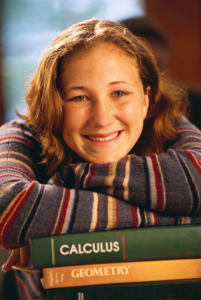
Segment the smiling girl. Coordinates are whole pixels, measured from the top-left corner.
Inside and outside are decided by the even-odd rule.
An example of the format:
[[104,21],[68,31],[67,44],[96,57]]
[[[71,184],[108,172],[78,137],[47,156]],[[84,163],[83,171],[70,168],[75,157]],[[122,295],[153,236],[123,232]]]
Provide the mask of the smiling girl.
[[103,42],[95,46],[85,54],[79,54],[72,58],[67,67],[61,70],[60,81],[60,89],[64,100],[62,132],[63,138],[65,142],[77,155],[76,160],[99,163],[105,163],[117,161],[125,157],[131,150],[141,135],[144,120],[147,113],[149,102],[150,86],[144,94],[142,83],[138,74],[138,70],[131,58],[125,51],[113,44]]
[[[23,122],[14,121],[4,125],[0,130],[0,153],[1,157],[0,180],[1,189],[0,196],[0,244],[7,249],[15,249],[4,269],[8,270],[17,263],[25,264],[26,251],[30,238],[65,233],[107,230],[145,226],[159,226],[201,223],[200,193],[201,189],[201,132],[186,120],[185,116],[187,104],[186,96],[172,84],[161,78],[154,59],[143,43],[124,27],[110,21],[92,19],[72,26],[60,34],[47,49],[33,77],[26,95],[28,109]],[[17,280],[21,299],[46,299],[46,294],[41,285],[37,274],[25,274],[17,271]]]

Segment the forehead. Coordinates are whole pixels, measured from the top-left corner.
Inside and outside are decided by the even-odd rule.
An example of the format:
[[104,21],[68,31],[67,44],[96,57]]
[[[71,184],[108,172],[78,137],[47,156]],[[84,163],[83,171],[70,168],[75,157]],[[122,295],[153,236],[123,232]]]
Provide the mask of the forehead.
[[[114,43],[110,42],[104,42],[100,41],[87,45],[82,45],[79,49],[79,47],[73,52],[65,57],[64,57],[62,65],[64,68],[72,62],[76,60],[82,60],[86,58],[90,58],[94,53],[94,52],[98,52],[102,54],[100,55],[104,55],[107,51],[113,53],[113,55],[119,56],[119,59],[124,58],[128,59],[130,63],[136,67],[138,69],[140,68],[139,67],[133,53]],[[102,52],[100,51],[103,50]]]
[[86,87],[92,89],[106,88],[112,84],[117,83],[126,83],[132,85],[135,83],[135,87],[141,90],[142,86],[142,83],[138,68],[136,66],[136,61],[124,50],[117,46],[110,43],[102,43],[90,48],[90,50],[77,53],[66,63],[61,72],[59,78],[59,85],[60,89],[64,94],[76,87]]
[[132,78],[133,80],[140,79],[139,73],[135,59],[123,49],[119,47],[112,43],[99,43],[91,47],[83,50],[76,53],[66,62],[61,71],[60,76],[60,84],[63,82],[67,83],[78,82],[86,82],[94,78],[100,82],[104,83],[107,81],[119,81],[124,80],[121,78]]

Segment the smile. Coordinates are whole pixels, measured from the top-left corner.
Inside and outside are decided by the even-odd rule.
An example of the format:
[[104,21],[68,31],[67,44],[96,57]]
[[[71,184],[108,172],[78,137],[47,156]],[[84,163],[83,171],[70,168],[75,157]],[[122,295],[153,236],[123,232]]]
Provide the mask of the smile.
[[91,136],[87,136],[87,138],[93,141],[98,141],[102,142],[103,141],[107,141],[111,140],[115,138],[119,135],[119,132],[118,132],[116,133],[115,133],[109,136],[105,137],[101,137]]

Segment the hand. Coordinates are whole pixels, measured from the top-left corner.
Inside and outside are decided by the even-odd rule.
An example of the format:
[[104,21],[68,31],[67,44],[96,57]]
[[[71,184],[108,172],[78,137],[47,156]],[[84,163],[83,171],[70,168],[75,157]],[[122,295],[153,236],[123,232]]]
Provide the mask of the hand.
[[30,258],[30,245],[28,244],[20,248],[12,250],[11,254],[4,266],[1,268],[5,271],[9,271],[12,270],[12,266],[16,266],[21,267],[27,266]]

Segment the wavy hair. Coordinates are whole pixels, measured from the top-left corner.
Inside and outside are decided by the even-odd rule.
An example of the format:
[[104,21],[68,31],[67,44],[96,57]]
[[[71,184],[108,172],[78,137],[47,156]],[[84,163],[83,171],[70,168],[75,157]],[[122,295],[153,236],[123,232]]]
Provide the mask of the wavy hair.
[[136,63],[141,80],[143,85],[144,93],[148,92],[146,87],[151,86],[151,97],[148,111],[141,136],[131,152],[141,156],[150,154],[163,152],[167,141],[173,141],[179,138],[179,134],[177,130],[180,118],[186,113],[187,101],[185,95],[182,90],[162,77],[158,70],[155,59],[143,42],[122,25],[106,20],[101,20],[93,18],[74,25],[65,30],[53,41],[44,54],[30,82],[25,99],[28,105],[27,113],[21,117],[29,122],[40,139],[42,147],[43,162],[46,163],[48,175],[52,175],[61,167],[64,162],[70,162],[72,159],[72,154],[70,150],[63,140],[61,128],[62,124],[62,111],[64,103],[59,88],[59,82],[61,70],[63,66],[68,67],[68,62],[75,54],[88,51],[95,45],[101,42],[112,43],[122,49],[133,58]]

